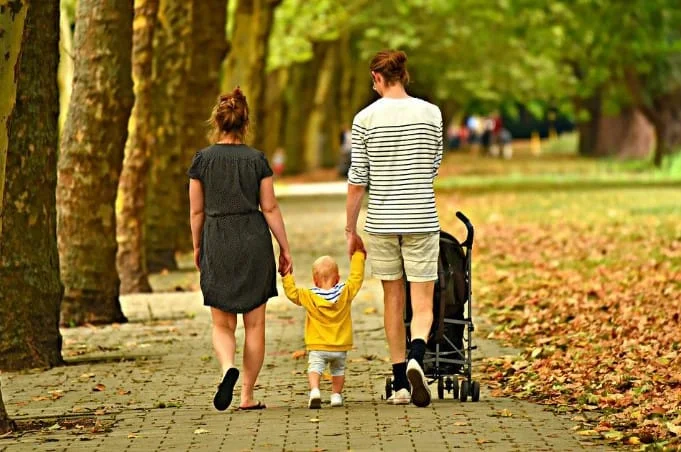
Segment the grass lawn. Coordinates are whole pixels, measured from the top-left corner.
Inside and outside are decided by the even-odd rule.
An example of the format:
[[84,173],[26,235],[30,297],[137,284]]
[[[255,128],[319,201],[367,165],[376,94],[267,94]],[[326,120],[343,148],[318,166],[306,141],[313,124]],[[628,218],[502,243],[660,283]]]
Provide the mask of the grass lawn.
[[620,444],[654,443],[654,447],[679,447],[681,431],[681,177],[643,169],[641,164],[590,160],[562,155],[537,157],[527,156],[507,162],[463,155],[449,155],[438,180],[438,200],[443,228],[462,238],[465,231],[453,214],[459,209],[466,213],[478,229],[474,251],[474,299],[478,312],[490,318],[497,327],[488,336],[525,349],[524,355],[486,362],[482,368],[492,393],[529,399],[573,413],[574,419],[584,424],[580,433]]

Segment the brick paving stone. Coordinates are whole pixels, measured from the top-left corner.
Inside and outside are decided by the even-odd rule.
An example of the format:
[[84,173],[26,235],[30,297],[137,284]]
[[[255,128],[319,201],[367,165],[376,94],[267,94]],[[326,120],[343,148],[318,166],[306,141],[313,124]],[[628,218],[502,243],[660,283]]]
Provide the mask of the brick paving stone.
[[[435,400],[430,407],[390,406],[383,399],[385,376],[391,374],[382,327],[382,295],[379,282],[370,278],[368,269],[366,283],[353,305],[355,347],[348,355],[345,407],[329,407],[330,381],[322,384],[323,409],[307,410],[306,359],[292,359],[292,352],[303,348],[303,310],[279,296],[268,304],[265,364],[256,388],[256,397],[268,404],[268,409],[256,412],[214,411],[211,400],[220,376],[212,350],[209,314],[197,292],[145,294],[122,297],[122,306],[131,323],[121,325],[64,329],[64,354],[70,365],[52,369],[2,374],[3,394],[10,415],[18,420],[51,416],[94,416],[111,429],[104,433],[57,431],[35,433],[0,440],[0,451],[272,451],[441,451],[464,450],[503,451],[551,451],[606,450],[579,440],[572,432],[573,423],[538,406],[518,400],[490,397],[483,385],[480,403],[461,403],[448,395],[446,400]],[[343,234],[345,200],[341,197],[307,198],[299,197],[281,201],[293,250],[296,276],[300,284],[310,284],[310,262],[323,253],[337,258],[343,276],[349,271]],[[476,337],[479,358],[514,353],[491,341]],[[241,343],[244,335],[239,321],[238,339]],[[513,414],[509,417],[498,416],[502,409]],[[102,391],[93,390],[98,384],[105,385]],[[239,402],[237,390],[233,407]]]

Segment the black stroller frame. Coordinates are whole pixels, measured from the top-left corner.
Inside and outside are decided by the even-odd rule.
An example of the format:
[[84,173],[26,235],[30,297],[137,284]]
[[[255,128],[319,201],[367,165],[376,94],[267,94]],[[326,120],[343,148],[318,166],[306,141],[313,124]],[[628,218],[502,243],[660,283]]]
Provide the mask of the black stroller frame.
[[[437,380],[437,391],[439,399],[444,399],[445,391],[452,393],[454,398],[464,402],[470,397],[472,401],[478,402],[480,394],[480,383],[472,379],[472,351],[478,348],[472,344],[472,334],[475,329],[472,317],[472,277],[471,270],[474,235],[474,228],[469,219],[461,212],[456,212],[456,216],[466,226],[467,236],[463,243],[443,231],[441,235],[458,242],[465,255],[465,259],[463,272],[465,287],[463,293],[465,303],[461,315],[456,318],[449,318],[445,316],[445,306],[444,297],[440,296],[439,307],[434,303],[434,316],[433,323],[437,325],[434,332],[432,327],[424,360],[424,373],[430,385]],[[411,305],[407,301],[404,314],[405,324],[407,331],[407,349],[410,344]],[[454,337],[448,337],[446,329],[447,324],[450,328],[463,329],[461,341]],[[438,268],[439,285],[435,286],[442,291],[447,287],[444,273],[446,269]],[[392,393],[392,378],[387,376],[385,388],[386,398],[390,397]]]

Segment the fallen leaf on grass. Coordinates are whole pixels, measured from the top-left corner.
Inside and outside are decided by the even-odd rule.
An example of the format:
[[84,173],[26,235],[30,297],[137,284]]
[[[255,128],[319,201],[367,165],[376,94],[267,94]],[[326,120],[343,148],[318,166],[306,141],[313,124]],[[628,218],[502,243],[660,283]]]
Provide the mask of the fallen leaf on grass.
[[99,392],[101,392],[105,390],[106,388],[107,387],[103,384],[100,383],[96,385],[92,388],[92,391]]
[[486,439],[478,439],[476,440],[477,444],[483,444],[492,443],[493,441]]
[[119,389],[118,391],[118,395],[127,395],[131,394],[131,391],[129,390]]
[[606,431],[601,433],[603,437],[607,440],[614,441],[619,441],[623,439],[624,435],[622,432],[614,430],[609,430],[611,431]]
[[681,436],[681,425],[676,425],[671,422],[667,422],[665,425],[669,431],[678,436]]

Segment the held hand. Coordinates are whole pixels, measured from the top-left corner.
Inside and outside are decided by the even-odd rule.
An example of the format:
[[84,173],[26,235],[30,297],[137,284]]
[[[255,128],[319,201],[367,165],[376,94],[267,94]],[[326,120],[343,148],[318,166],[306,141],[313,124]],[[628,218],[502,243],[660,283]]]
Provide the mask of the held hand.
[[281,251],[279,257],[279,272],[282,277],[285,276],[293,271],[293,264],[291,256],[288,251]]
[[346,232],[346,236],[347,240],[349,257],[351,258],[353,254],[357,251],[363,252],[366,256],[366,251],[362,240],[360,236],[355,232]]
[[200,248],[194,248],[194,264],[197,270],[200,271]]
[[364,254],[366,258],[367,252],[364,243],[360,236],[356,234],[357,244],[357,246],[354,252],[358,252],[358,251]]

